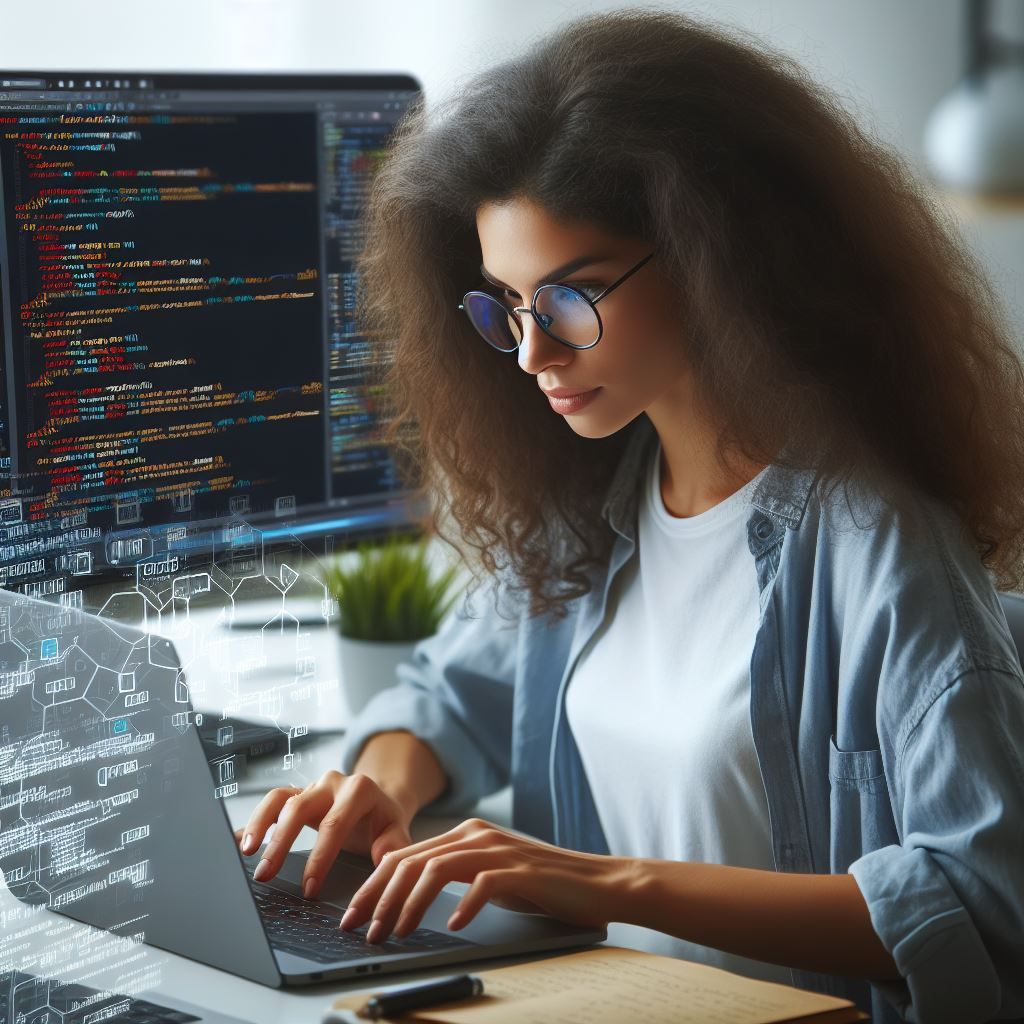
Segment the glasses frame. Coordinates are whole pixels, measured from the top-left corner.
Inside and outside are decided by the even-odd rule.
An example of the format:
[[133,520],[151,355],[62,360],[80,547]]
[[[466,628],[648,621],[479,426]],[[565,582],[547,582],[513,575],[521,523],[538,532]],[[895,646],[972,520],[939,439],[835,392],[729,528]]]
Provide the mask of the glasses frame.
[[[603,335],[603,322],[595,305],[641,268],[656,254],[652,251],[595,297],[591,299],[581,291],[570,284],[548,283],[537,288],[529,306],[515,307],[510,308],[490,293],[476,290],[467,292],[457,309],[464,311],[476,331],[492,349],[507,354],[518,351],[526,334],[521,314],[529,313],[544,333],[558,342],[574,350],[587,350],[597,345]],[[591,307],[597,320],[598,326],[597,339],[586,345],[578,345],[561,338],[546,328],[541,314],[536,313],[537,296],[546,288],[568,289],[580,297]],[[498,347],[488,340],[476,326],[465,307],[466,300],[475,295],[480,295],[496,303],[507,313],[511,313],[519,327],[522,337],[513,348],[506,349]]]

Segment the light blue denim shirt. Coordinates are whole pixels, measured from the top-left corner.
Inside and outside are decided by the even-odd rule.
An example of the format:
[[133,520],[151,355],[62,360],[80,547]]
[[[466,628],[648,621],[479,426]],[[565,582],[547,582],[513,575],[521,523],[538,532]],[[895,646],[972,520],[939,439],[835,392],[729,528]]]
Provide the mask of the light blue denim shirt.
[[[814,472],[790,472],[773,463],[755,489],[746,533],[760,591],[760,618],[750,661],[751,727],[768,803],[777,871],[853,874],[864,896],[874,928],[899,969],[901,981],[877,982],[792,970],[792,984],[854,1000],[878,1024],[903,1019],[930,1024],[1024,1018],[1024,676],[994,585],[956,517],[945,506],[919,496],[910,515],[885,506],[865,525],[838,491],[823,510]],[[565,710],[565,691],[576,659],[603,619],[610,584],[636,547],[637,495],[656,434],[644,416],[618,468],[603,511],[617,535],[608,566],[563,621],[497,611],[493,601],[466,603],[398,669],[399,684],[375,696],[349,730],[342,767],[351,771],[361,746],[374,732],[406,728],[429,743],[449,777],[449,786],[431,810],[466,812],[480,797],[512,783],[513,827],[564,847],[600,853],[609,852]]]

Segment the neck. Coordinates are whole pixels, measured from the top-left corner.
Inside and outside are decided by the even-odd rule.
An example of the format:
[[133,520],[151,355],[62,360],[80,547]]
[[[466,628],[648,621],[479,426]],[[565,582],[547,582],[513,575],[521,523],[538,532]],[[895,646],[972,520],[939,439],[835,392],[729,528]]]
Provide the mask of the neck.
[[682,407],[678,404],[668,409],[650,408],[647,413],[657,431],[661,445],[661,495],[664,506],[670,515],[680,518],[696,516],[720,503],[741,488],[765,468],[765,464],[752,461],[738,455],[731,457],[728,468],[721,466],[716,453],[717,434],[697,412],[692,404]]

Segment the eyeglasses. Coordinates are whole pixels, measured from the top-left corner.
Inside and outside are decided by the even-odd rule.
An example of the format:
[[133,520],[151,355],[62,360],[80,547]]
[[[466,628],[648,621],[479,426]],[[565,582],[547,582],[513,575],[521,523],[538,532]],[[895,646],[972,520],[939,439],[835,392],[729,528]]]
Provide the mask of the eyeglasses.
[[521,314],[530,312],[544,333],[572,349],[588,349],[597,344],[603,334],[603,325],[595,305],[654,257],[653,251],[592,300],[577,288],[561,284],[544,284],[535,291],[531,306],[509,307],[493,296],[483,291],[468,291],[458,308],[464,311],[474,327],[487,343],[499,351],[510,352],[517,350],[524,336]]

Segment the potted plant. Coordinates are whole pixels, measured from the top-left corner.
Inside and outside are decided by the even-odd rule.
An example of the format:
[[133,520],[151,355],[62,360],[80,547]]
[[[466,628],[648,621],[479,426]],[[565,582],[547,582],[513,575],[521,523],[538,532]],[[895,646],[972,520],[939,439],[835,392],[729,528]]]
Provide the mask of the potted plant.
[[427,537],[411,542],[407,538],[393,537],[383,542],[365,542],[322,567],[322,580],[339,606],[341,680],[351,712],[356,715],[375,693],[397,682],[396,669],[401,662],[410,660],[417,641],[434,634],[458,595],[453,585],[459,569],[453,565],[434,575],[429,565]]

